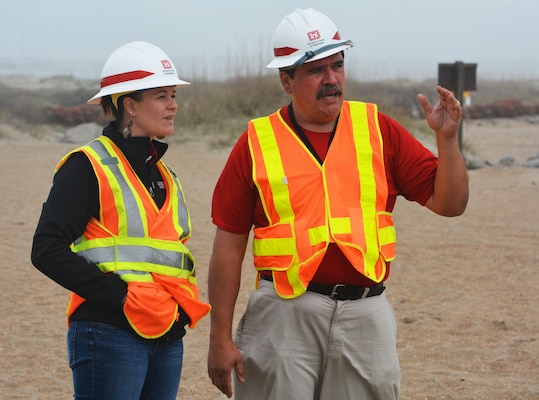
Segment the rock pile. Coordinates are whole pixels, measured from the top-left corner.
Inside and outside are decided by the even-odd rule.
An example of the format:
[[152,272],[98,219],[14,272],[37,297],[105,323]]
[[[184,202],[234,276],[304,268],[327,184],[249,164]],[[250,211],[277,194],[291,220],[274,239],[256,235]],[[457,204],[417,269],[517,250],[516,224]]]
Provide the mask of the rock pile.
[[472,170],[479,169],[486,167],[502,167],[506,168],[514,166],[518,166],[526,168],[539,168],[539,150],[534,156],[530,157],[525,162],[520,164],[516,164],[514,157],[510,156],[505,156],[501,158],[498,162],[494,162],[480,158],[474,155],[464,152],[464,156],[468,170]]

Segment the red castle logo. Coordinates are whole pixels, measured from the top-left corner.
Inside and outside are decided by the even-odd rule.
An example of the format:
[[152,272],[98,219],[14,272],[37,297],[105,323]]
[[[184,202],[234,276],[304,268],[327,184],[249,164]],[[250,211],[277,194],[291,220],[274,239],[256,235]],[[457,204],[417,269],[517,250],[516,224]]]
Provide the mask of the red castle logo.
[[172,67],[171,62],[168,60],[161,60],[161,62],[164,68],[167,69],[171,69]]
[[320,34],[318,30],[315,30],[307,33],[309,40],[309,41],[313,41],[319,39],[320,39]]

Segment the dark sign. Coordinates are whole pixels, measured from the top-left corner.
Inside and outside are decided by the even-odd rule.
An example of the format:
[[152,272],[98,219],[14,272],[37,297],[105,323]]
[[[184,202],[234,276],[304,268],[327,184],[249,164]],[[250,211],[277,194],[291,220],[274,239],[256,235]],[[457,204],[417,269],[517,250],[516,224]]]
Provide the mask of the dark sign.
[[[473,91],[477,90],[476,85],[476,74],[477,64],[465,64],[461,62],[457,62],[452,64],[438,64],[438,84],[441,86],[453,91],[457,91],[459,84],[463,84],[462,90],[467,91]],[[464,82],[459,82],[460,78]]]

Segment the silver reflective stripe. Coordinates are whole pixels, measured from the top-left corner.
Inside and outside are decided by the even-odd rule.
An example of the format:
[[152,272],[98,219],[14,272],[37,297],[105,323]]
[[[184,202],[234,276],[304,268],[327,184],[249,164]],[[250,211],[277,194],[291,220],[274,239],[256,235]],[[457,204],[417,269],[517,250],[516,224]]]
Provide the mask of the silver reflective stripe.
[[127,222],[127,236],[134,237],[145,237],[144,225],[141,217],[135,197],[119,167],[119,160],[111,154],[99,140],[95,140],[88,144],[99,156],[103,165],[107,166],[113,174],[119,185],[121,192],[124,205]]
[[179,180],[177,177],[175,172],[169,167],[165,165],[170,173],[177,187],[178,193],[177,192],[178,204],[178,216],[179,224],[182,228],[183,232],[181,236],[180,235],[180,240],[190,235],[189,218],[188,208],[187,208]]
[[77,253],[88,261],[96,263],[148,263],[185,270],[192,271],[194,266],[192,261],[187,254],[180,252],[157,249],[145,246],[121,245],[113,247],[99,247],[80,251]]
[[[79,247],[77,253],[88,261],[98,264],[104,270],[122,275],[148,276],[149,270],[167,275],[175,276],[182,271],[188,271],[194,275],[194,263],[188,250],[180,241],[171,246],[164,246],[170,250],[160,248],[164,244],[159,240],[155,243],[147,236],[144,211],[139,209],[139,195],[129,184],[128,178],[123,175],[120,161],[113,150],[109,150],[104,142],[98,139],[91,142],[88,146],[95,152],[99,162],[113,175],[111,187],[116,188],[114,195],[117,202],[122,201],[122,209],[118,210],[120,219],[124,218],[127,225],[127,232],[123,229],[117,237],[99,239],[93,244],[85,241],[85,237],[78,238],[73,244]],[[170,176],[173,181],[171,185],[172,193],[175,185],[177,193],[177,217],[178,229],[181,233],[180,240],[190,235],[190,219],[180,183],[173,171],[161,162],[160,167],[164,178]],[[174,205],[176,200],[172,194],[171,200]],[[148,240],[139,241],[135,238],[143,238]],[[163,171],[161,165],[169,170]]]
[[123,270],[121,271],[117,271],[117,275],[121,276],[126,275],[131,275],[146,276],[151,275],[151,272],[140,271],[130,270]]

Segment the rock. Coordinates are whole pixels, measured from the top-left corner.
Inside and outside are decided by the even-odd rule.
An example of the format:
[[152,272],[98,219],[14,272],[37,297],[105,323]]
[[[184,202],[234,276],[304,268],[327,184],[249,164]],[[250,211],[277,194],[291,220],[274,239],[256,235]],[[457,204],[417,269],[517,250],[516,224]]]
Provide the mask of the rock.
[[506,156],[501,159],[500,158],[499,164],[506,167],[511,166],[515,164],[515,158],[511,156]]
[[528,159],[524,164],[525,167],[530,168],[539,168],[539,158],[530,158],[532,159]]
[[483,168],[487,166],[487,162],[484,160],[478,157],[472,156],[467,156],[465,162],[466,160],[466,165],[468,170],[474,170]]
[[59,141],[65,143],[74,143],[81,144],[86,143],[101,135],[103,128],[99,125],[95,123],[85,123],[69,129],[65,133],[59,137]]

